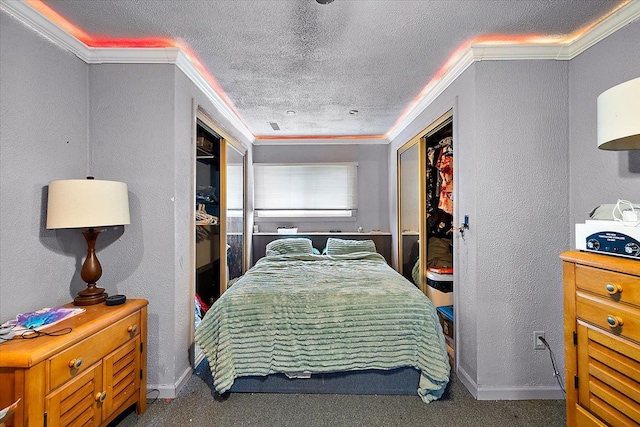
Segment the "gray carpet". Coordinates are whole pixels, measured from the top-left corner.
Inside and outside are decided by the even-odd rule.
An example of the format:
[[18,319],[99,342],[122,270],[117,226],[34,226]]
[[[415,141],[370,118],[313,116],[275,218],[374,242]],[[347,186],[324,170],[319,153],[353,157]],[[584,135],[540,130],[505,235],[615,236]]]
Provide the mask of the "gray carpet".
[[[416,396],[276,394],[256,394],[238,393],[232,394],[224,401],[214,399],[211,375],[207,365],[202,363],[176,399],[149,401],[146,414],[140,416],[130,409],[109,427],[158,426],[202,426],[301,427],[326,426],[409,427],[413,426],[462,427],[494,426],[507,427],[529,426],[542,427],[566,426],[565,402],[560,400],[500,401],[476,401],[454,375],[443,398],[427,405]],[[149,397],[153,397],[154,392],[149,390]]]

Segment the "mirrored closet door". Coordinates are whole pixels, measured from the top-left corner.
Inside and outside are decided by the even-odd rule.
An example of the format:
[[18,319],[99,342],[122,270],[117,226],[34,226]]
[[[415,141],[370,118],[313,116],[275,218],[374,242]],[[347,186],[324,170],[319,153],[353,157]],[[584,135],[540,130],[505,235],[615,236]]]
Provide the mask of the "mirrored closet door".
[[245,161],[244,152],[241,151],[231,143],[227,143],[226,156],[226,171],[225,175],[226,179],[226,243],[227,277],[226,281],[227,285],[241,276],[244,272],[246,268],[246,252],[244,243],[245,237],[244,191]]
[[402,275],[421,289],[433,303],[436,308],[442,324],[446,339],[451,365],[454,366],[454,273],[453,269],[454,215],[454,193],[453,170],[454,165],[453,122],[452,112],[450,110],[398,150],[398,243],[399,270]]
[[398,150],[398,210],[399,270],[402,275],[417,286],[424,292],[425,290],[421,280],[420,253],[421,207],[421,186],[420,149],[421,141],[413,139]]
[[221,294],[220,268],[224,268],[221,256],[221,249],[223,242],[221,231],[221,205],[222,201],[221,182],[222,177],[221,152],[223,148],[223,139],[204,121],[198,118],[196,126],[195,196],[195,292],[196,302],[202,307],[201,311],[203,315]]
[[451,273],[453,265],[453,142],[452,138],[453,122],[452,111],[449,111],[404,145],[397,151],[398,197],[398,244],[399,270],[401,274],[421,289],[424,293],[428,294],[427,274],[430,267]]
[[[195,327],[218,298],[226,291],[230,282],[240,277],[246,270],[248,255],[245,230],[245,160],[246,148],[233,140],[225,138],[208,116],[196,106],[194,175],[195,181],[195,276],[191,289],[194,295],[195,317]],[[203,356],[201,352],[193,342],[193,329],[191,339],[192,346],[190,359],[193,367],[197,365]],[[194,306],[189,311],[190,318],[194,317]]]
[[246,150],[242,145],[223,137],[205,115],[200,113],[197,120],[196,143],[196,268],[196,299],[200,299],[205,307],[210,307],[226,290],[230,281],[239,278],[246,270],[247,249],[245,243],[245,156]]

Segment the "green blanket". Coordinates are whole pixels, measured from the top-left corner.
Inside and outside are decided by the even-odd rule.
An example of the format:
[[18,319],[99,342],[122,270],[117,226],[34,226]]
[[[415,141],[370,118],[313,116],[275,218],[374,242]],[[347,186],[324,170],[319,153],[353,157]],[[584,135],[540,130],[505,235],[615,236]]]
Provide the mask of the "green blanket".
[[228,390],[238,376],[264,376],[275,373],[318,373],[372,369],[385,370],[408,366],[418,369],[421,375],[417,394],[427,403],[440,397],[448,383],[450,370],[442,329],[432,302],[412,284],[388,266],[383,257],[378,254],[361,252],[356,254],[336,256],[316,255],[282,255],[263,258],[214,303],[196,330],[195,340],[207,356],[217,392],[223,393]]

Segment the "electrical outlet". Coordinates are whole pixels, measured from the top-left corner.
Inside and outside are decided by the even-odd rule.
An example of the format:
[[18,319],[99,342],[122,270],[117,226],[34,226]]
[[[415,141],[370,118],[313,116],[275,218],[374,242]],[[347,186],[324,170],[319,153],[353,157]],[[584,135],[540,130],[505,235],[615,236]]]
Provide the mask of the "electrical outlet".
[[543,343],[539,338],[542,337],[544,340],[545,336],[545,332],[543,331],[535,331],[533,332],[534,344],[534,350],[543,350],[545,349],[545,345]]

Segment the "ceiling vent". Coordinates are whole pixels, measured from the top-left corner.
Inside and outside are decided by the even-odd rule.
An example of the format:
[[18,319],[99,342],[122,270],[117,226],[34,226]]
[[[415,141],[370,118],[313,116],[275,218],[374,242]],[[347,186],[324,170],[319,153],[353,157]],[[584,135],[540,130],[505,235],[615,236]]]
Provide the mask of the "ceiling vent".
[[280,129],[279,125],[275,122],[271,122],[269,123],[273,130],[276,131],[280,130]]

